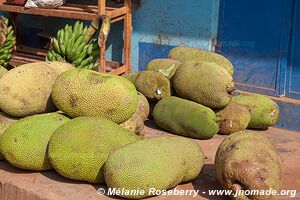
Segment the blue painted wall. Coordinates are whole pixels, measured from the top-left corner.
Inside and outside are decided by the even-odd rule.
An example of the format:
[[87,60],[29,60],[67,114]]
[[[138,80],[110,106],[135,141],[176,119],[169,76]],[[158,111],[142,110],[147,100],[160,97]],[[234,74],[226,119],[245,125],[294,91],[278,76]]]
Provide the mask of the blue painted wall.
[[166,57],[169,50],[175,46],[184,45],[210,50],[214,49],[214,43],[217,36],[218,17],[219,9],[219,0],[190,0],[186,1],[178,0],[142,0],[140,7],[136,9],[133,18],[133,29],[132,52],[131,58],[133,70],[143,70],[148,62],[153,59],[156,58]]

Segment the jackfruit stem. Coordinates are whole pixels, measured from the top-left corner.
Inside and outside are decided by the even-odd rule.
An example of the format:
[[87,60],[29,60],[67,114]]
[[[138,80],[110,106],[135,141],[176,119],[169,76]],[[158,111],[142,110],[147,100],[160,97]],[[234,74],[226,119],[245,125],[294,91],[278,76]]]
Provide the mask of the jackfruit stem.
[[215,122],[219,122],[223,120],[224,118],[222,116],[218,116],[218,114],[214,119]]
[[157,72],[159,72],[167,78],[170,79],[174,74],[174,70],[176,69],[176,65],[174,64],[173,64],[167,69],[162,69]]

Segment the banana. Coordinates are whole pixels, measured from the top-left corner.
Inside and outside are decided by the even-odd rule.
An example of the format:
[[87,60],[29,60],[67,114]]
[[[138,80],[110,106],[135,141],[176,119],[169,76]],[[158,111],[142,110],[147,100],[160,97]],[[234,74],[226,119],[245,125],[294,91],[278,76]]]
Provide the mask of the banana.
[[93,57],[89,56],[89,57],[83,60],[78,67],[79,68],[86,68],[84,67],[88,65],[93,61]]
[[78,59],[77,58],[79,57],[86,45],[85,43],[81,43],[76,50],[74,57],[75,59],[72,60]]
[[64,37],[65,39],[65,34],[64,30],[61,30],[59,41],[59,44],[62,55],[65,55],[65,51],[66,47],[65,46],[65,42]]
[[46,57],[48,60],[49,61],[53,61],[53,56],[52,51],[49,51]]
[[78,31],[80,32],[78,33],[84,34],[84,25],[82,21],[79,25]]
[[52,46],[54,51],[55,51],[59,54],[62,54],[62,52],[61,52],[59,44],[57,39],[56,38],[52,38],[51,41]]
[[76,67],[80,65],[80,64],[86,57],[87,56],[86,49],[87,46],[85,46],[85,47],[80,54],[76,60],[72,62]]

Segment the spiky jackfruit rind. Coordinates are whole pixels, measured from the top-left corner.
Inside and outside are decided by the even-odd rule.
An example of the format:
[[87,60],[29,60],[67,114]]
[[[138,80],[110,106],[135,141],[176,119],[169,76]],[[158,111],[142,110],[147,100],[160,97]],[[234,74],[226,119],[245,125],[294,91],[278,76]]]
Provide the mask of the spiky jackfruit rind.
[[158,102],[155,107],[153,113],[153,117],[156,125],[172,133],[183,136],[188,137],[200,139],[209,139],[213,137],[219,130],[218,119],[215,114],[211,109],[197,103],[187,100],[176,97],[168,97]]
[[[215,159],[216,172],[218,179],[223,187],[236,193],[237,190],[258,191],[273,189],[279,191],[282,184],[281,180],[283,171],[282,160],[274,147],[267,138],[260,133],[247,130],[234,133],[227,137],[218,148]],[[272,199],[272,196],[256,195],[249,198],[252,199],[265,199],[267,200]],[[229,196],[235,200],[240,200],[249,199],[246,195],[236,196]]]
[[232,77],[225,69],[221,68],[217,64],[208,62],[189,61],[179,66],[172,80],[173,86],[177,95],[185,99],[191,100],[213,109],[218,109],[226,107],[230,103],[234,89],[234,82]]

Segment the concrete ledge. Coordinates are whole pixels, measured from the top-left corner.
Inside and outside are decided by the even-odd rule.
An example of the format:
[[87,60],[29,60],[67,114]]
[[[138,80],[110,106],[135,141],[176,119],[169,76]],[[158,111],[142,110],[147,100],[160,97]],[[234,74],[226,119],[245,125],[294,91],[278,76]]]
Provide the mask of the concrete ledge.
[[[53,171],[49,171],[40,173],[28,171],[24,171],[11,166],[6,162],[0,162],[0,199],[3,200],[98,200],[113,199],[110,197],[97,195],[97,189],[101,187],[105,189],[105,186],[95,185],[70,180],[62,177]],[[283,159],[284,163],[284,170],[283,189],[298,189],[300,192],[300,183],[298,179],[300,176],[299,168],[300,164],[299,154],[300,156],[300,135],[293,132],[287,131],[280,129],[271,128],[270,130],[261,133],[267,135],[275,144]],[[213,164],[217,147],[222,141],[225,136],[217,136],[211,140],[200,141],[196,140],[203,149],[207,158],[206,160],[206,164],[201,174],[193,183],[183,184],[177,187],[177,189],[191,190],[193,189],[201,191],[196,198],[189,196],[182,197],[178,196],[167,196],[155,197],[152,199],[173,199],[201,200],[210,199],[210,200],[227,199],[227,197],[212,197],[202,192],[207,192],[211,189],[215,190],[221,188],[216,178],[215,169]],[[153,124],[149,123],[146,132],[148,138],[168,134],[168,133],[159,130]],[[291,199],[289,198],[278,198],[281,199]]]

